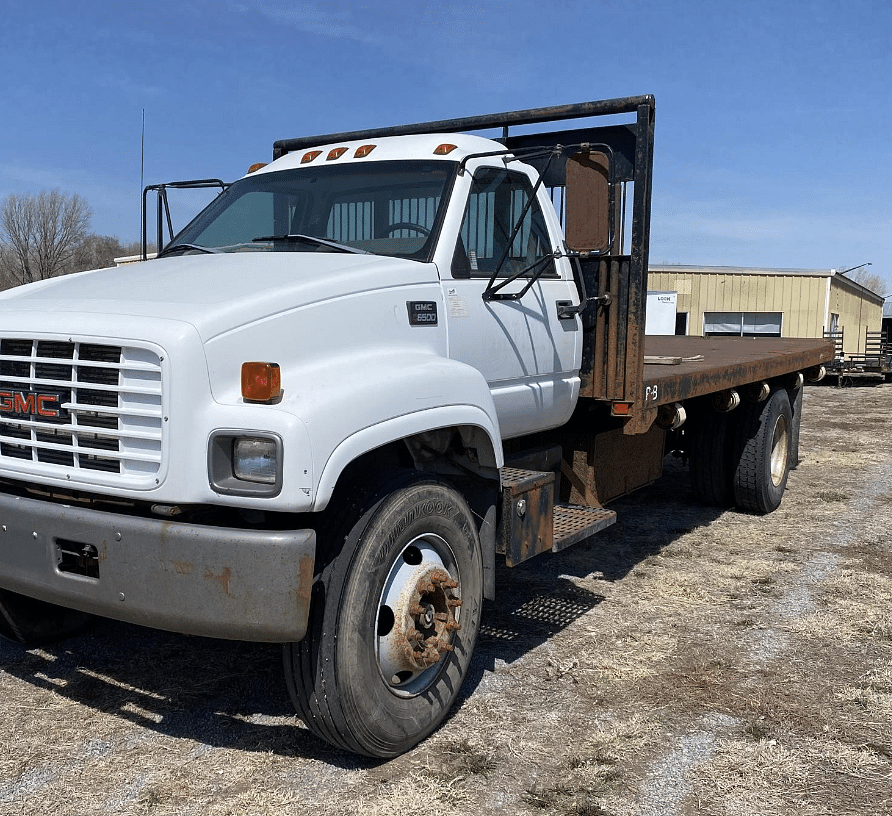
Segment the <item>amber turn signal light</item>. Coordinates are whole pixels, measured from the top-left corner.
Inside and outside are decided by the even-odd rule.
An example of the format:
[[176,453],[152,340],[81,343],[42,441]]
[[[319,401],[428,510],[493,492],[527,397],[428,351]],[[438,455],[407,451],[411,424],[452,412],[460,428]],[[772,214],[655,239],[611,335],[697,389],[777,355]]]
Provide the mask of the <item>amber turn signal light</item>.
[[281,377],[280,368],[277,363],[257,362],[244,362],[241,369],[241,392],[244,399],[251,402],[271,402],[279,398],[281,394]]

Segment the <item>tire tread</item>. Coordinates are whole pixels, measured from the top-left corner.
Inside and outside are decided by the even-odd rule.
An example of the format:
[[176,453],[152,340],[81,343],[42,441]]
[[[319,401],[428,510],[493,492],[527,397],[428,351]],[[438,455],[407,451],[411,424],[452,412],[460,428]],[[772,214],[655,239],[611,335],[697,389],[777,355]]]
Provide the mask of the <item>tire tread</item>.
[[[325,598],[326,587],[343,587],[360,548],[350,552],[342,549],[354,530],[365,530],[383,503],[396,491],[409,487],[420,480],[451,489],[449,485],[420,473],[406,470],[393,472],[383,479],[378,479],[373,489],[357,485],[332,500],[317,529],[319,548],[307,632],[301,641],[284,645],[283,654],[286,682],[297,713],[314,734],[330,744],[349,752],[376,757],[394,756],[406,750],[428,734],[439,722],[420,724],[413,738],[404,745],[395,745],[381,740],[362,722],[357,721],[345,690],[339,683],[336,662],[336,631],[326,631],[326,626],[335,628],[333,613]],[[340,617],[339,607],[335,616]]]

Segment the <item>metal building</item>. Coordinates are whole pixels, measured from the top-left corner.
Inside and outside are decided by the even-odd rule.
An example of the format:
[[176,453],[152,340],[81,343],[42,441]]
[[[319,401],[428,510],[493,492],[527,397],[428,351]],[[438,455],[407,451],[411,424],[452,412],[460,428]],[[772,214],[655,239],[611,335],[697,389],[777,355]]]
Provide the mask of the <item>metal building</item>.
[[677,292],[676,334],[820,338],[828,331],[842,332],[842,351],[847,355],[865,353],[867,332],[880,332],[884,298],[835,270],[785,269],[650,264],[647,289]]

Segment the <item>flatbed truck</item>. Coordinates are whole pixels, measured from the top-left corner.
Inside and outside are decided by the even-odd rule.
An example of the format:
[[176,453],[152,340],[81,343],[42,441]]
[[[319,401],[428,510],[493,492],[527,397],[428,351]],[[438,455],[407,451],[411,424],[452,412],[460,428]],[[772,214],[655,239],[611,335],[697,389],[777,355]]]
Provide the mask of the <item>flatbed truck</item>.
[[318,737],[355,753],[387,758],[408,750],[435,730],[452,706],[468,670],[486,598],[495,597],[497,558],[511,566],[575,544],[615,521],[609,502],[660,477],[665,453],[680,450],[690,460],[694,499],[758,514],[775,510],[797,459],[802,382],[819,378],[834,349],[825,341],[644,337],[655,105],[651,95],[278,141],[271,161],[228,186],[150,261],[34,283],[0,294],[0,633],[26,646],[71,634],[97,615],[188,634],[284,644],[285,680],[298,714]]

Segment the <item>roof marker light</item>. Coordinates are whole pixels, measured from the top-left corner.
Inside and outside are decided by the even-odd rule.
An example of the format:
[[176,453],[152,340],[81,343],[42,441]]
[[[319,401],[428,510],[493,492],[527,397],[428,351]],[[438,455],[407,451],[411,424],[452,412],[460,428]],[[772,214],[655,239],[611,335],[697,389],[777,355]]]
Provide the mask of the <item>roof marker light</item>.
[[301,164],[306,164],[311,162],[321,155],[322,151],[318,150],[314,150],[306,153],[302,156],[301,160]]
[[376,146],[377,145],[371,144],[366,144],[357,148],[354,154],[354,158],[363,158],[369,155]]
[[251,165],[247,170],[247,174],[251,174],[261,169],[268,164],[264,162],[259,162]]
[[434,155],[447,155],[456,149],[456,145],[452,144],[444,143],[438,146],[434,151]]
[[347,151],[347,147],[339,147],[331,150],[326,157],[326,161],[335,160],[339,158]]

